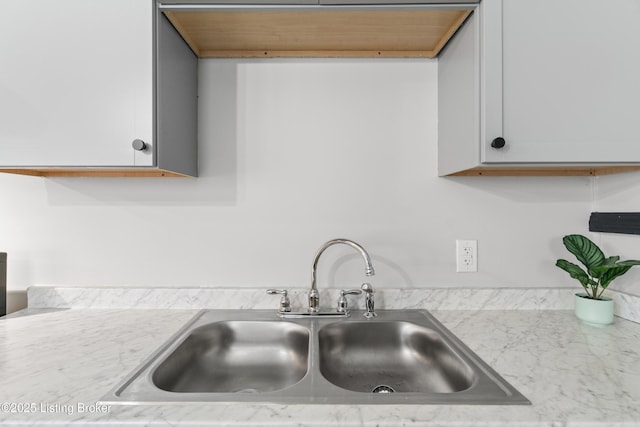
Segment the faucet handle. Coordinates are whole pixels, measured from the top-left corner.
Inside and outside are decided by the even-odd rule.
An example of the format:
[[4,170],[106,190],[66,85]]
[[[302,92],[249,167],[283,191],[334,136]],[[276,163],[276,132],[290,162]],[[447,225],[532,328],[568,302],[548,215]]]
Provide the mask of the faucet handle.
[[374,310],[374,289],[370,283],[362,283],[361,289],[365,294],[365,311],[364,316],[368,319],[377,316]]
[[341,290],[337,305],[337,311],[341,313],[346,313],[348,309],[348,302],[346,296],[347,295],[358,295],[362,293],[363,292],[359,289],[354,289],[350,290]]
[[288,296],[288,291],[286,290],[269,289],[265,292],[270,295],[282,295],[281,299],[280,300],[279,312],[281,313],[286,312],[290,312],[291,311],[291,307],[290,300]]

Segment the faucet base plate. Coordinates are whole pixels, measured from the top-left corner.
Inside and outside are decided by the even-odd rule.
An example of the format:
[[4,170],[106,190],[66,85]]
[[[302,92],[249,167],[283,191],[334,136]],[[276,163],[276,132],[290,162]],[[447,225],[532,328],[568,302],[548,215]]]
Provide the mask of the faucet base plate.
[[303,318],[312,317],[333,318],[333,317],[337,318],[341,318],[350,317],[350,312],[339,312],[334,312],[278,312],[278,316],[282,318]]

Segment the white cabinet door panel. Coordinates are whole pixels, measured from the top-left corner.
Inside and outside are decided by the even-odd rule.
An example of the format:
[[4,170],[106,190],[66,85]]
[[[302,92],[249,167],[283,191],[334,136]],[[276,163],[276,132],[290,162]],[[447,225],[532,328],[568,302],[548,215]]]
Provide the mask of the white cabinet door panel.
[[[637,126],[640,113],[640,2],[636,0],[503,0],[502,5],[502,104],[501,119],[502,135],[485,134],[483,144],[483,161],[487,163],[578,162],[640,162],[640,133]],[[501,150],[490,147],[491,140],[497,136],[504,136],[507,145]],[[500,128],[494,123],[487,123],[487,129]],[[487,65],[487,78],[490,79],[491,66]]]
[[145,0],[111,0],[107,2],[88,0],[66,0],[55,2],[48,0],[3,1],[3,24],[0,28],[0,166],[118,166],[153,165],[153,155],[135,153],[130,144],[136,137],[152,144],[153,130],[152,2]]

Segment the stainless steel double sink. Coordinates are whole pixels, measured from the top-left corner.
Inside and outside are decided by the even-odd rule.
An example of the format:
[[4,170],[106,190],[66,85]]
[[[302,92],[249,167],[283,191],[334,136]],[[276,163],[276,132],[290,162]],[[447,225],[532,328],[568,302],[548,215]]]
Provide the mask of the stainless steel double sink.
[[100,401],[107,403],[135,404],[139,403],[238,402],[341,404],[531,404],[528,400],[509,384],[425,310],[381,310],[375,318],[365,319],[360,312],[352,312],[350,317],[307,316],[302,318],[282,319],[273,311],[253,310],[204,310],[199,313]]

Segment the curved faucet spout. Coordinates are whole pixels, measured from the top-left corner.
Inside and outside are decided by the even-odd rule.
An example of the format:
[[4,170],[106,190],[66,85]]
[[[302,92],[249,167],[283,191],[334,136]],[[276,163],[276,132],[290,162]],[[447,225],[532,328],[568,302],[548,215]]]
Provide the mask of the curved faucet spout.
[[316,275],[317,265],[322,254],[328,247],[338,244],[345,244],[357,250],[363,258],[365,263],[365,276],[371,276],[375,274],[370,257],[366,250],[362,246],[351,240],[347,239],[335,239],[325,242],[315,255],[312,266],[312,275],[311,288],[309,294],[309,312],[319,312],[319,293],[317,289]]

